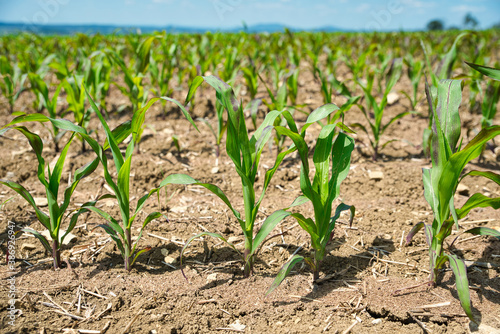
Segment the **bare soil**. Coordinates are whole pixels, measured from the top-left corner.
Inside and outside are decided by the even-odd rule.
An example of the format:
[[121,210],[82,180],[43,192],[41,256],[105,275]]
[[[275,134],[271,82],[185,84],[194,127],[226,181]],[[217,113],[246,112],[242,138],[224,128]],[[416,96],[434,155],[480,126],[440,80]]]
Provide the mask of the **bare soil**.
[[[153,221],[146,229],[139,246],[153,248],[141,256],[131,272],[125,272],[119,252],[103,230],[95,227],[103,222],[96,214],[83,215],[74,231],[77,239],[66,246],[62,257],[70,264],[54,272],[48,256],[37,240],[25,234],[16,239],[17,270],[12,274],[5,265],[8,221],[15,222],[16,230],[27,226],[42,231],[42,226],[24,200],[5,187],[0,188],[0,202],[13,197],[0,211],[0,254],[2,259],[0,297],[0,333],[56,333],[65,329],[96,330],[109,333],[205,333],[341,333],[349,329],[351,333],[419,333],[425,329],[433,333],[493,333],[500,328],[500,241],[491,237],[471,237],[458,232],[450,238],[459,238],[448,251],[478,263],[468,267],[473,311],[481,326],[470,323],[461,308],[451,271],[445,270],[436,289],[423,285],[415,289],[398,290],[428,281],[429,261],[423,234],[418,234],[408,247],[402,240],[419,221],[432,222],[432,213],[423,196],[422,168],[431,164],[422,153],[421,138],[428,119],[412,114],[388,127],[383,141],[399,138],[382,149],[380,160],[373,162],[367,136],[358,131],[349,176],[341,187],[341,200],[356,207],[356,215],[352,228],[347,224],[348,216],[341,216],[320,275],[325,281],[312,287],[309,267],[297,267],[274,293],[264,296],[279,269],[293,253],[308,254],[310,243],[307,235],[292,219],[283,221],[274,233],[285,233],[266,244],[259,255],[254,276],[244,279],[238,255],[219,240],[207,238],[193,242],[186,251],[184,271],[189,281],[182,277],[179,262],[180,251],[188,238],[204,231],[218,232],[233,240],[239,249],[243,248],[243,236],[238,224],[223,202],[201,187],[169,187],[161,193],[160,204],[152,197],[136,221],[135,234],[148,213],[159,210],[169,218]],[[223,145],[217,171],[212,135],[202,123],[198,134],[175,107],[158,103],[149,110],[140,151],[133,159],[132,203],[171,173],[186,173],[201,181],[213,183],[223,189],[236,208],[242,212],[241,184]],[[37,177],[36,158],[23,136],[11,130],[0,141],[0,177],[21,183],[37,197],[45,196]],[[284,162],[272,181],[260,211],[259,222],[274,211],[288,205],[300,194],[299,180],[300,162],[296,155],[291,155]],[[107,191],[104,185],[100,168],[78,186],[71,208]],[[322,104],[318,85],[306,71],[301,74],[298,103],[309,105],[303,109],[308,112]],[[473,211],[460,225],[460,231],[475,226],[500,227],[500,213],[489,208]],[[500,196],[498,186],[488,180],[469,177],[462,182],[469,188],[455,197],[458,206],[476,191]],[[207,117],[214,124],[214,92],[206,86],[196,97],[194,117]],[[75,140],[66,163],[63,180],[95,156],[92,152],[81,152],[81,145]],[[480,115],[470,115],[465,101],[461,110],[465,143],[478,131]],[[8,324],[8,277],[15,280],[18,313],[13,327]],[[467,169],[499,170],[497,155],[488,149],[481,163],[474,161]],[[45,160],[51,163],[56,157],[47,130],[39,125],[29,124],[46,139]],[[108,101],[108,109],[113,110],[128,101],[113,86]],[[387,108],[385,118],[410,108],[401,94],[399,101]],[[34,97],[25,92],[15,109],[31,112]],[[276,151],[266,150],[261,162],[261,176],[272,165]],[[365,121],[359,109],[354,108],[346,114],[346,124]],[[115,126],[131,117],[128,112],[112,113],[110,123]],[[119,218],[118,208],[112,200],[102,202],[102,209]],[[408,78],[402,78],[394,91],[409,90]],[[313,125],[307,139],[311,146],[320,128]],[[11,118],[4,106],[0,118],[0,124],[6,124]],[[103,139],[103,130],[94,118],[90,125]],[[186,87],[175,90],[174,97],[183,100],[187,91]],[[305,205],[299,209],[306,216],[312,216],[312,207]],[[179,153],[172,141],[173,134],[178,136],[181,148]],[[418,110],[426,116],[428,107],[421,105]],[[305,116],[296,112],[297,119],[303,123]],[[381,177],[371,178],[374,171],[383,173]],[[260,122],[266,110],[263,106],[259,115]],[[173,258],[168,265],[164,262],[166,256]]]

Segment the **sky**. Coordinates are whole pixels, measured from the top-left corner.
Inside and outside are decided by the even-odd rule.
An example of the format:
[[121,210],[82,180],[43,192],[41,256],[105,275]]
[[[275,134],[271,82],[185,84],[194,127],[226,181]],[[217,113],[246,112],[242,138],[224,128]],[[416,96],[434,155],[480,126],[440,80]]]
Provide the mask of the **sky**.
[[32,24],[96,24],[130,26],[173,26],[219,29],[242,27],[244,21],[249,26],[257,24],[276,23],[299,29],[311,29],[329,26],[352,30],[413,30],[424,29],[429,20],[438,19],[443,20],[445,27],[454,26],[460,27],[466,14],[471,13],[479,22],[479,28],[488,28],[500,21],[500,0],[364,0],[199,0],[20,0],[0,0],[0,22]]

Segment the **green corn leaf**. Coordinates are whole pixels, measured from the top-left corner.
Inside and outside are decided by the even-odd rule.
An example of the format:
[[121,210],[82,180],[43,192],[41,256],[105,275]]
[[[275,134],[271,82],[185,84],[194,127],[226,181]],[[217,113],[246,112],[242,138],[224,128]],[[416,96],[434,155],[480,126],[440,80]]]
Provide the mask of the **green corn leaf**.
[[151,36],[144,40],[139,46],[137,52],[138,57],[138,61],[136,65],[136,71],[140,73],[144,73],[149,65],[150,59],[151,48],[153,41],[158,37],[156,36]]
[[[28,140],[30,145],[33,149],[36,155],[37,159],[39,163],[38,168],[38,173],[37,173],[39,181],[44,185],[45,189],[50,189],[49,184],[45,177],[45,161],[42,156],[43,147],[43,143],[40,137],[33,133],[23,126],[22,126],[12,128],[15,129],[22,133]],[[50,176],[50,168],[49,170],[49,178]]]
[[294,146],[287,150],[278,154],[274,165],[271,169],[267,170],[265,175],[263,187],[261,194],[255,206],[254,210],[258,210],[259,207],[265,195],[266,190],[267,190],[271,180],[275,173],[277,171],[283,160],[287,155],[295,151],[296,151],[296,147]]
[[400,113],[392,118],[391,118],[389,122],[383,126],[381,132],[384,133],[388,126],[389,126],[396,121],[400,119],[405,116],[412,114],[414,114],[411,112],[402,112]]
[[414,236],[423,228],[424,228],[425,224],[424,222],[419,222],[411,229],[406,238],[406,245],[409,245]]
[[277,288],[291,271],[295,265],[304,260],[304,257],[303,257],[299,255],[294,255],[290,260],[286,262],[280,270],[278,274],[275,279],[266,293],[266,295],[268,295]]
[[155,188],[153,189],[152,189],[146,194],[139,199],[137,205],[136,209],[135,209],[133,217],[130,219],[134,220],[136,215],[141,211],[147,199],[148,199],[154,194],[159,192],[159,188]]
[[290,215],[296,219],[298,223],[301,227],[305,231],[311,236],[312,246],[313,248],[318,250],[322,248],[319,242],[320,241],[320,237],[318,229],[316,225],[312,219],[304,217],[302,214],[298,213],[294,213]]
[[[307,145],[302,136],[286,128],[280,126],[276,126],[275,129],[278,134],[288,136],[294,143],[298,150],[301,160],[302,164],[301,173],[308,175],[309,171],[309,164],[308,159],[309,149]],[[310,181],[308,177],[301,178],[301,189],[305,196],[309,198],[314,202],[317,197],[314,192]]]
[[338,106],[332,103],[328,104],[326,104],[321,106],[310,113],[306,121],[301,130],[301,135],[304,135],[307,128],[311,125],[322,120],[330,115],[334,112],[339,110]]
[[470,297],[469,288],[469,283],[467,277],[467,270],[464,262],[455,255],[447,254],[446,256],[449,260],[453,273],[455,274],[457,291],[461,305],[467,315],[471,321],[476,322],[472,314]]
[[110,225],[105,224],[101,224],[96,226],[96,227],[100,227],[104,229],[107,234],[111,237],[116,244],[120,252],[124,257],[125,255],[125,248],[123,247],[123,243],[121,239],[119,237],[116,230],[112,227]]
[[310,201],[310,199],[303,195],[301,195],[296,198],[289,207],[289,208],[301,205],[306,203]]
[[75,135],[75,133],[73,133],[67,144],[64,146],[63,150],[62,150],[50,177],[49,184],[49,188],[53,195],[57,198],[57,196],[61,179],[63,169],[68,150]]
[[32,206],[39,221],[50,231],[50,218],[42,211],[38,208],[32,196],[24,187],[17,183],[7,180],[0,179],[0,183],[10,188],[20,195]]
[[203,187],[215,194],[218,197],[226,204],[233,213],[238,220],[240,220],[240,213],[233,208],[229,200],[222,190],[218,187],[214,185],[206,183],[202,183],[187,175],[183,174],[171,174],[161,182],[158,188],[162,188],[170,184],[189,185],[198,185]]
[[485,66],[468,62],[464,62],[470,67],[484,75],[485,75],[495,80],[500,81],[500,69]]
[[355,215],[355,207],[353,206],[348,205],[344,203],[341,203],[336,209],[335,214],[330,220],[328,227],[328,228],[324,234],[322,231],[322,243],[323,247],[326,247],[326,245],[330,239],[331,234],[333,231],[335,227],[336,222],[340,216],[340,214],[344,211],[350,211],[350,223],[352,223],[352,221]]
[[266,218],[254,239],[253,242],[252,250],[249,256],[253,255],[259,247],[260,245],[274,228],[275,228],[277,224],[287,217],[291,215],[291,213],[284,210],[279,210],[274,212]]
[[346,179],[350,169],[351,154],[354,149],[355,145],[354,141],[355,140],[343,133],[339,133],[331,151],[333,164],[332,169],[332,174],[329,183],[328,200],[327,204],[331,206],[331,203],[338,197],[340,189],[340,185],[342,181]]
[[147,247],[143,249],[138,251],[137,252],[133,258],[130,264],[130,267],[132,267],[136,261],[138,257],[142,254],[151,250],[153,248],[149,247]]
[[39,240],[47,251],[48,252],[51,254],[52,254],[52,247],[47,239],[41,234],[37,231],[29,228],[24,228],[19,231],[21,232],[26,232],[31,234]]
[[492,236],[500,239],[500,231],[498,231],[498,230],[486,227],[476,227],[465,231],[464,233],[469,233],[475,235]]
[[82,210],[78,209],[71,217],[70,222],[66,231],[62,237],[60,237],[61,243],[68,234],[73,230],[77,223],[79,216],[84,213],[88,211],[86,210]]
[[196,76],[198,77],[195,77],[189,87],[188,93],[186,99],[184,103],[184,105],[187,105],[192,100],[197,89],[204,81],[204,78],[200,76]]
[[500,209],[500,197],[495,198],[491,198],[484,195],[480,193],[476,193],[472,195],[460,209],[456,210],[458,219],[462,219],[473,209],[481,207],[482,208],[487,207],[491,207],[494,209]]
[[200,132],[189,113],[181,103],[176,100],[172,98],[166,97],[161,97],[161,99],[175,103],[181,110],[181,111],[195,129],[199,132]]
[[438,87],[438,103],[436,113],[439,118],[441,129],[452,152],[454,152],[460,136],[461,126],[460,118],[458,110],[462,99],[462,95],[461,80],[441,80]]
[[460,181],[467,176],[482,176],[500,185],[500,175],[493,172],[487,171],[480,171],[474,170],[467,173],[461,177]]
[[85,86],[85,91],[87,98],[90,103],[92,109],[97,115],[105,131],[108,142],[109,142],[115,164],[117,171],[119,171],[123,165],[124,161],[123,157],[119,149],[118,144],[109,127],[107,123],[90,95],[87,88]]
[[153,212],[149,214],[144,221],[137,237],[134,243],[134,245],[132,249],[132,254],[134,254],[137,245],[142,236],[143,232],[145,228],[150,222],[163,216],[163,217],[167,218],[166,216],[158,212]]
[[[124,162],[121,168],[119,169],[117,179],[118,193],[115,193],[119,201],[120,210],[122,214],[122,218],[125,223],[129,222],[130,209],[129,197],[130,191],[130,172],[132,156],[130,155]],[[128,223],[126,227],[127,229],[130,228],[130,223]]]
[[465,32],[458,35],[455,39],[450,50],[446,54],[443,59],[437,72],[438,79],[447,79],[451,77],[453,66],[457,58],[458,50],[457,46],[459,41],[465,36],[470,34],[469,32]]
[[83,166],[74,172],[73,181],[65,190],[63,203],[60,208],[61,212],[65,211],[69,205],[71,197],[81,179],[88,176],[93,173],[98,166],[100,160],[96,159],[91,162]]
[[[324,212],[329,218],[330,214],[328,209],[329,185],[330,161],[330,157],[332,150],[335,125],[330,124],[323,127],[318,137],[315,150],[314,149],[313,160],[316,170],[315,172],[312,186],[314,191],[318,193],[321,201],[321,205],[329,212]],[[343,134],[339,134],[340,137]]]
[[90,203],[86,203],[80,208],[82,209],[86,209],[94,212],[98,214],[107,221],[107,225],[104,226],[108,226],[114,231],[118,234],[124,239],[124,232],[121,226],[120,225],[111,215],[96,207],[92,204]]
[[[443,168],[442,175],[439,181],[439,185],[440,189],[444,189],[455,190],[460,178],[460,175],[468,162],[476,158],[480,155],[483,146],[486,142],[500,134],[500,126],[494,126],[482,130],[460,151],[453,154]],[[441,191],[439,194],[439,203],[448,203],[453,195],[454,191]],[[443,205],[440,209],[439,214],[442,217],[446,217],[448,208]]]

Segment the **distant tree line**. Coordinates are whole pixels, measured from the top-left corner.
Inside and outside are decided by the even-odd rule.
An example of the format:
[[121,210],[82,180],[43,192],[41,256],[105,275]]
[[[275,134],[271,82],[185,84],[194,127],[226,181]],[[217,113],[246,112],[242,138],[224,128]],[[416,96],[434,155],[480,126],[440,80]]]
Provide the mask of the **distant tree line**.
[[[448,30],[469,29],[475,29],[479,26],[479,22],[476,17],[474,17],[471,13],[467,13],[464,18],[463,20],[462,27],[452,26],[451,26],[447,28]],[[445,29],[445,25],[443,21],[439,19],[432,19],[426,26],[427,30],[435,31],[436,30],[443,30]],[[494,25],[493,24],[493,28],[498,29],[500,29],[500,22]]]

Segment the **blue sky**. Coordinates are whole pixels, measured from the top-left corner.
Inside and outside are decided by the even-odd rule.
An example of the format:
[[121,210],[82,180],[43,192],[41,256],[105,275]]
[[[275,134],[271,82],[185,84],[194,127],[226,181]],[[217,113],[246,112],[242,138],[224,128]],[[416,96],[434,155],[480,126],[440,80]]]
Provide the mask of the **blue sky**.
[[328,26],[359,30],[404,30],[423,29],[431,19],[442,19],[446,26],[459,26],[463,21],[465,14],[469,12],[480,21],[480,28],[486,28],[500,22],[500,0],[373,0],[255,0],[73,0],[0,0],[0,22],[18,22],[30,24],[105,24],[134,26],[141,25],[164,26],[170,25],[194,27],[219,28],[232,28],[242,26],[243,21],[250,25],[265,23],[278,23],[297,28],[307,29]]

